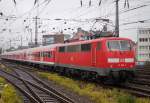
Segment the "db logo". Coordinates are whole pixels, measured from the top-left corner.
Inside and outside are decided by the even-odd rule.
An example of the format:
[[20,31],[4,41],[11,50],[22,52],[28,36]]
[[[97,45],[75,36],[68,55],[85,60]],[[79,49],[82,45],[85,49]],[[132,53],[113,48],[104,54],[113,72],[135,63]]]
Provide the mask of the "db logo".
[[120,61],[121,62],[125,62],[125,59],[121,58]]

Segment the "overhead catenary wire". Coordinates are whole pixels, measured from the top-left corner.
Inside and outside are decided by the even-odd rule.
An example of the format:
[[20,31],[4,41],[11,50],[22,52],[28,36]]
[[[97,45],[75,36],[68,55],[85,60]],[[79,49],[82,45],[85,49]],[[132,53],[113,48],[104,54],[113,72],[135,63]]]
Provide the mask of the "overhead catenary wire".
[[[149,6],[150,6],[150,4],[145,4],[141,5],[131,8],[127,10],[123,10],[119,11],[119,14],[122,14],[135,10]],[[112,13],[108,14],[101,17],[109,17],[115,15],[115,13]]]
[[[10,24],[11,25],[16,21],[19,19],[20,19],[24,16],[30,13],[37,8],[37,5],[33,7],[28,11],[19,16],[15,17],[7,16],[4,17],[3,15],[4,20],[6,18],[11,19],[15,19],[13,20],[15,21]],[[45,1],[43,1],[43,2],[39,4],[41,6],[45,4]],[[2,18],[1,17],[1,19],[2,19]]]
[[[86,8],[85,12],[81,12],[79,15],[75,16],[73,18],[79,18],[79,17],[85,16],[85,15],[90,14],[92,10],[93,11],[93,9],[95,9],[96,8],[99,9],[97,6],[95,6],[88,9]],[[105,0],[105,2],[103,0],[100,0],[100,5],[102,5],[103,4],[104,7],[108,0]],[[112,4],[111,2],[109,5]],[[90,2],[89,2],[90,5]],[[83,4],[82,4],[83,7]],[[102,6],[99,6],[102,7]],[[102,1],[103,1],[103,2]],[[95,10],[94,11],[95,11]]]
[[[129,11],[136,10],[140,8],[142,8],[147,6],[141,6],[141,7],[140,6],[137,6],[136,8],[133,9],[133,8],[131,8],[132,10],[129,9],[128,10],[126,10],[126,12],[129,12]],[[84,17],[86,15],[86,13],[83,14]],[[87,11],[87,12],[91,13],[91,12],[89,12],[91,10]],[[82,15],[79,15],[80,18]],[[93,6],[93,3],[92,3],[92,6]],[[40,11],[43,12],[43,10]],[[121,12],[123,12],[122,10]],[[81,10],[79,9],[79,10]],[[89,0],[88,0],[89,1]],[[42,6],[43,7],[43,6]],[[43,8],[44,9],[44,8]],[[76,10],[75,11],[76,11]],[[23,17],[24,17],[24,16]],[[26,19],[26,18],[25,19]]]
[[[123,11],[126,12],[133,10],[140,8],[147,6],[149,5],[143,5],[141,6],[140,6],[133,8],[129,10]],[[81,15],[80,14],[80,16],[81,16]]]
[[[14,21],[12,21],[12,23],[9,23],[10,25],[9,26],[12,25],[12,23],[14,23],[16,20],[21,19],[25,15],[32,12],[33,9],[34,10],[36,8],[36,6],[33,7],[31,10],[20,16],[20,17],[18,16],[18,17],[11,17],[11,16],[7,16],[7,17],[5,17],[3,16],[4,19],[7,18],[7,19],[14,19]],[[42,3],[43,4],[43,3]],[[7,28],[7,27],[6,28]],[[8,28],[9,29],[9,28]],[[7,30],[7,29],[6,30]],[[11,29],[10,30],[11,30]]]
[[150,21],[150,19],[143,19],[145,20],[141,20],[130,22],[120,24],[120,26],[132,24],[139,23],[143,23],[149,21]]
[[[118,13],[121,14],[135,10],[149,6],[150,4],[144,4],[142,5],[141,5],[131,8],[127,10],[122,10]],[[89,12],[93,10],[87,10],[87,11],[77,16],[76,16],[72,18],[76,18],[84,16],[92,12]],[[113,15],[115,15],[115,13],[111,13],[104,16],[100,16],[106,18],[107,18]],[[99,1],[102,2],[102,0]],[[129,2],[128,1],[128,3],[129,3]]]

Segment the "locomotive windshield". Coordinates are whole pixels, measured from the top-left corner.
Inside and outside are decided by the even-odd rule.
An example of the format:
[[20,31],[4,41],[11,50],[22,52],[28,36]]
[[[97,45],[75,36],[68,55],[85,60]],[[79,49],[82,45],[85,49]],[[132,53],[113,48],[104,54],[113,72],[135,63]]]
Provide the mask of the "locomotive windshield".
[[131,46],[129,42],[130,41],[120,40],[111,40],[107,42],[107,43],[109,50],[113,50],[111,51],[117,50],[126,51],[127,50],[131,50]]

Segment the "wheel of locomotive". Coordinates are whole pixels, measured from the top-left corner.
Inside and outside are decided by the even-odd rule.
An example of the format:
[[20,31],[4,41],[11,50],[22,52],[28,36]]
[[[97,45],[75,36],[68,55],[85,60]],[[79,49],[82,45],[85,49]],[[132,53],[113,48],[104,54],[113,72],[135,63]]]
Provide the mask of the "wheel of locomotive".
[[80,77],[79,72],[78,70],[73,70],[73,75],[71,75],[75,78],[76,78]]
[[98,73],[94,72],[89,72],[88,78],[90,78],[88,79],[94,81],[99,79],[99,77]]
[[128,81],[132,81],[134,79],[135,75],[133,72],[127,72],[127,75]]
[[110,71],[109,77],[110,77],[108,81],[113,84],[118,84],[120,81],[119,72]]
[[59,67],[59,74],[61,75],[65,75],[65,68],[63,67]]
[[68,68],[66,69],[65,70],[65,75],[69,77],[71,77],[71,72],[69,68]]
[[125,82],[127,79],[127,72],[125,71],[119,71],[119,82]]
[[81,73],[81,79],[85,80],[86,78],[86,73],[87,72],[83,71]]

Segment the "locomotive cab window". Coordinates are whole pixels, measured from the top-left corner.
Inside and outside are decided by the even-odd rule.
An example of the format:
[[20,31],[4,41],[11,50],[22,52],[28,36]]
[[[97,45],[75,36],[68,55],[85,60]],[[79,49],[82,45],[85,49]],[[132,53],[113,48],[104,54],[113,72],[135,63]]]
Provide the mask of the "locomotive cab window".
[[91,49],[91,44],[81,44],[81,51],[90,51]]
[[129,50],[131,50],[131,46],[129,41],[123,40],[111,40],[107,42],[108,49],[113,51],[118,50],[124,51]]
[[131,45],[129,41],[120,41],[121,49],[122,50],[131,50]]

